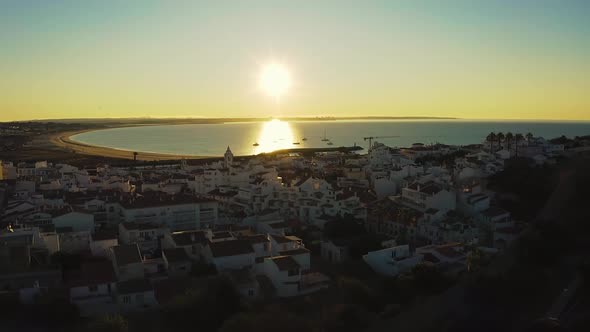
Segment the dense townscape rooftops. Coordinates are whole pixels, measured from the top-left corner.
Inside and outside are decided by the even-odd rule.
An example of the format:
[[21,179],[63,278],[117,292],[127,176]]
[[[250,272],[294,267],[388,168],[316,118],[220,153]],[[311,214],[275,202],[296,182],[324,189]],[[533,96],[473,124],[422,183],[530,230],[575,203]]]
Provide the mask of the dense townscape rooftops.
[[[480,144],[460,146],[415,144],[408,148],[391,148],[375,141],[366,154],[327,152],[304,156],[292,153],[237,160],[228,147],[223,159],[202,164],[180,163],[154,168],[115,167],[104,163],[83,167],[44,161],[17,163],[6,160],[0,161],[0,288],[16,292],[23,303],[34,301],[31,295],[58,289],[67,291],[69,302],[79,308],[80,316],[94,317],[113,312],[128,313],[155,309],[167,303],[200,273],[228,276],[240,293],[249,301],[289,298],[321,291],[334,285],[336,272],[325,270],[327,266],[359,261],[374,275],[394,277],[410,273],[418,266],[427,263],[446,273],[457,275],[472,268],[474,255],[494,256],[506,250],[520,235],[525,225],[501,205],[496,192],[487,186],[489,178],[502,171],[516,155],[516,147],[487,140]],[[569,152],[563,145],[537,138],[518,142],[518,155],[535,168],[554,164]],[[70,265],[74,256],[78,263]]]

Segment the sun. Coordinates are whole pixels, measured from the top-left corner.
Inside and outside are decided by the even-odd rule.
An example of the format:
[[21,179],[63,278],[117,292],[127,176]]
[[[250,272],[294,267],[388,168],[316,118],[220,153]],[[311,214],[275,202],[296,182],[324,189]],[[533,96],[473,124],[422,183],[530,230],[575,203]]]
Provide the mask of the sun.
[[280,63],[273,62],[268,64],[263,67],[260,76],[259,84],[260,88],[265,94],[278,100],[287,93],[291,86],[291,76],[287,67]]

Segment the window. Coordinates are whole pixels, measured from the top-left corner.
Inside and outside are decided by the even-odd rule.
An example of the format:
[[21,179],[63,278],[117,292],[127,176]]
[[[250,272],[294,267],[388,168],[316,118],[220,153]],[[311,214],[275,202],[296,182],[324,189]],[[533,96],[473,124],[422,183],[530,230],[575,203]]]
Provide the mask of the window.
[[125,296],[122,298],[122,302],[125,304],[131,303],[130,302],[130,296]]
[[98,290],[98,286],[96,285],[90,285],[92,286],[88,286],[88,290],[91,292],[96,292]]
[[249,289],[248,292],[248,296],[252,297],[256,294],[255,293],[253,289]]

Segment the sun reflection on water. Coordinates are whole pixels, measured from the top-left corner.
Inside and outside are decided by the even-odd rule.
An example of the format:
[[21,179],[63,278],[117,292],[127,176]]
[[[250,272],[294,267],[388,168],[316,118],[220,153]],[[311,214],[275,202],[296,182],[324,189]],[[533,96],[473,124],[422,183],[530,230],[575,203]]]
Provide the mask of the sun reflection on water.
[[254,147],[254,154],[264,153],[282,149],[286,149],[294,147],[293,142],[297,142],[290,124],[274,118],[273,120],[263,123],[257,142],[259,145]]

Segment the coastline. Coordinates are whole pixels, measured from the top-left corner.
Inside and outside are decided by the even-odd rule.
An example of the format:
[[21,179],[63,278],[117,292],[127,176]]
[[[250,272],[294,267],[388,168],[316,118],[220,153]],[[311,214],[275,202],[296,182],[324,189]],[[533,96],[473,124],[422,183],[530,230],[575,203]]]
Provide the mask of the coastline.
[[[102,130],[104,129],[86,129],[84,130],[62,132],[51,135],[48,138],[49,143],[56,148],[68,151],[72,151],[79,154],[131,160],[134,160],[134,151],[91,145],[73,140],[71,137],[75,135],[92,131]],[[194,159],[221,158],[221,156],[209,156],[187,155],[169,154],[149,152],[144,152],[138,151],[137,160],[146,161],[176,160],[183,159]],[[118,127],[111,127],[105,129],[120,128]],[[120,126],[123,127],[132,127],[130,126]]]

